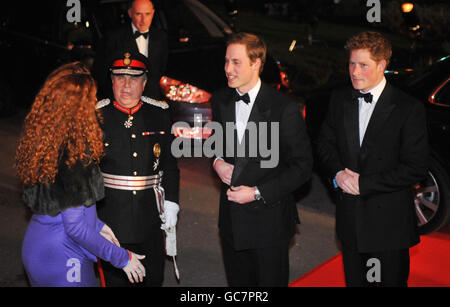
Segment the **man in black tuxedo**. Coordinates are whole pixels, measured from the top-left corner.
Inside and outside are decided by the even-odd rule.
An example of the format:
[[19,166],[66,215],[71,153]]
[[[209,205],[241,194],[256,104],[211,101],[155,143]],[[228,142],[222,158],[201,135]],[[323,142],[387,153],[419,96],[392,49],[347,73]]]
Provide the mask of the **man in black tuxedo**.
[[[221,125],[223,132],[222,136],[213,135],[223,143],[224,152],[231,153],[218,157],[214,160],[214,168],[222,182],[221,187],[219,225],[224,261],[229,286],[287,286],[289,275],[288,246],[299,220],[295,201],[292,192],[309,180],[312,167],[312,156],[309,141],[303,120],[298,107],[291,99],[262,82],[259,77],[265,61],[266,48],[264,44],[257,36],[245,33],[238,33],[231,36],[228,42],[225,59],[225,71],[228,82],[228,87],[217,92],[212,96],[213,120]],[[269,161],[267,155],[252,150],[256,149],[256,145],[267,144],[273,151]],[[225,129],[230,124],[235,125],[236,129]]]
[[159,83],[159,81],[166,68],[168,53],[168,38],[166,32],[151,26],[155,10],[152,1],[148,0],[130,0],[128,13],[132,23],[124,25],[106,34],[103,40],[100,41],[96,51],[96,55],[94,63],[94,72],[99,88],[99,97],[108,97],[112,95],[109,76],[107,73],[109,65],[111,61],[110,55],[114,54],[119,50],[129,50],[134,53],[142,53],[147,59],[145,63],[149,70],[149,78],[144,91],[144,95],[155,99],[163,99]]
[[349,71],[353,88],[347,88],[335,91],[331,98],[327,117],[322,127],[317,144],[318,156],[323,167],[339,192],[339,197],[336,210],[336,230],[342,246],[345,275],[347,286],[367,286],[380,281],[382,286],[406,286],[409,273],[409,248],[418,243],[419,239],[412,187],[424,178],[427,172],[428,148],[425,112],[423,105],[418,101],[387,83],[383,74],[392,54],[390,42],[378,32],[363,32],[347,40],[346,48],[349,52]]

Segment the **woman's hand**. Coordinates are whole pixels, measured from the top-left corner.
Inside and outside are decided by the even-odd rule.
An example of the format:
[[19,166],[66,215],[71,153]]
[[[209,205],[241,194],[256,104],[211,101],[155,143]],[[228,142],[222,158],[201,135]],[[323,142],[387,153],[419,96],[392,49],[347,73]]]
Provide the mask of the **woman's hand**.
[[120,247],[120,245],[119,241],[118,241],[110,227],[105,224],[102,229],[101,228],[100,235],[101,235],[106,239],[117,246]]
[[144,277],[146,276],[146,273],[145,268],[139,260],[143,259],[146,257],[143,255],[139,255],[128,251],[130,255],[131,258],[128,264],[123,269],[125,272],[130,282],[131,283],[138,282],[142,282]]

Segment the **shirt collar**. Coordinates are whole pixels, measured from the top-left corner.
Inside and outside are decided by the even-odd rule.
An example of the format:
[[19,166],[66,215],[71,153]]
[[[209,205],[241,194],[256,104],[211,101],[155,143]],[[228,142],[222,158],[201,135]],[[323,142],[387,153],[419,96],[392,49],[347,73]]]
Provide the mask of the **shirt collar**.
[[379,84],[367,92],[362,92],[362,91],[360,92],[364,94],[368,93],[371,93],[373,97],[373,102],[377,102],[383,91],[387,82],[385,77],[383,75],[383,78]]
[[[256,84],[252,89],[247,92],[249,96],[250,100],[249,106],[250,105],[252,105],[256,99],[257,94],[258,95],[261,85],[261,80],[259,77],[258,80]],[[240,93],[238,89],[236,89],[237,93],[241,96],[245,94]]]
[[[136,33],[134,32],[139,31],[136,26],[132,23],[131,22],[132,29],[132,33]],[[141,33],[146,33],[150,31],[148,30],[144,32]]]

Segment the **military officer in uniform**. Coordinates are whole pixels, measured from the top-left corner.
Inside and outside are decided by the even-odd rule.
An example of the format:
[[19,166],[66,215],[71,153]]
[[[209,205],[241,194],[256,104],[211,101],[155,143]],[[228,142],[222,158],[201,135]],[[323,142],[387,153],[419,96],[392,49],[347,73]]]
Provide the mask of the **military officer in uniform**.
[[[130,51],[119,52],[112,62],[110,69],[114,98],[100,100],[97,106],[103,118],[102,128],[104,133],[104,143],[105,155],[100,165],[105,185],[105,198],[97,204],[99,218],[112,228],[121,246],[147,257],[142,262],[146,268],[146,275],[143,286],[161,286],[163,281],[165,257],[165,241],[162,229],[166,230],[172,244],[174,241],[174,232],[177,220],[179,189],[179,171],[176,160],[171,154],[171,124],[167,103],[142,96],[147,80],[147,68],[141,54],[135,54]],[[129,283],[122,272],[103,262],[103,269],[107,286],[128,286]],[[171,246],[172,254],[175,247]]]

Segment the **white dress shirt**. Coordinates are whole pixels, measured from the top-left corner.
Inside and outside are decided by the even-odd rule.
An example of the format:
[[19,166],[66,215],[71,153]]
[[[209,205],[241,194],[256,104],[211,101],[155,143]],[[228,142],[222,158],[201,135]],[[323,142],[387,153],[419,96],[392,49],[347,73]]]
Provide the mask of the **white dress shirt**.
[[382,81],[376,86],[368,92],[360,92],[364,94],[371,93],[373,97],[372,103],[367,103],[362,97],[358,98],[359,102],[359,126],[360,146],[361,146],[371,117],[374,110],[377,102],[380,96],[383,91],[386,84],[386,79],[383,77]]
[[[261,81],[259,78],[257,83],[248,93],[250,100],[249,104],[247,104],[241,100],[235,102],[235,107],[236,119],[235,123],[239,140],[241,144],[244,134],[252,108],[256,99],[256,97],[259,92],[261,85]],[[225,160],[221,157],[217,157],[213,163],[213,168],[218,160]],[[242,96],[243,94],[236,89],[237,93]]]
[[[247,104],[241,100],[240,100],[235,103],[236,119],[236,123],[235,121],[239,142],[241,144],[249,117],[257,95],[259,92],[261,85],[261,81],[259,78],[257,83],[248,93],[251,103]],[[236,89],[237,93],[242,96],[243,94]]]
[[[138,47],[139,52],[146,57],[148,57],[148,41],[149,37],[145,38],[143,37],[145,36],[138,36],[140,37],[136,38],[136,42]],[[133,23],[131,23],[133,32],[134,33],[139,30],[135,27]],[[146,33],[149,31],[145,32]]]

